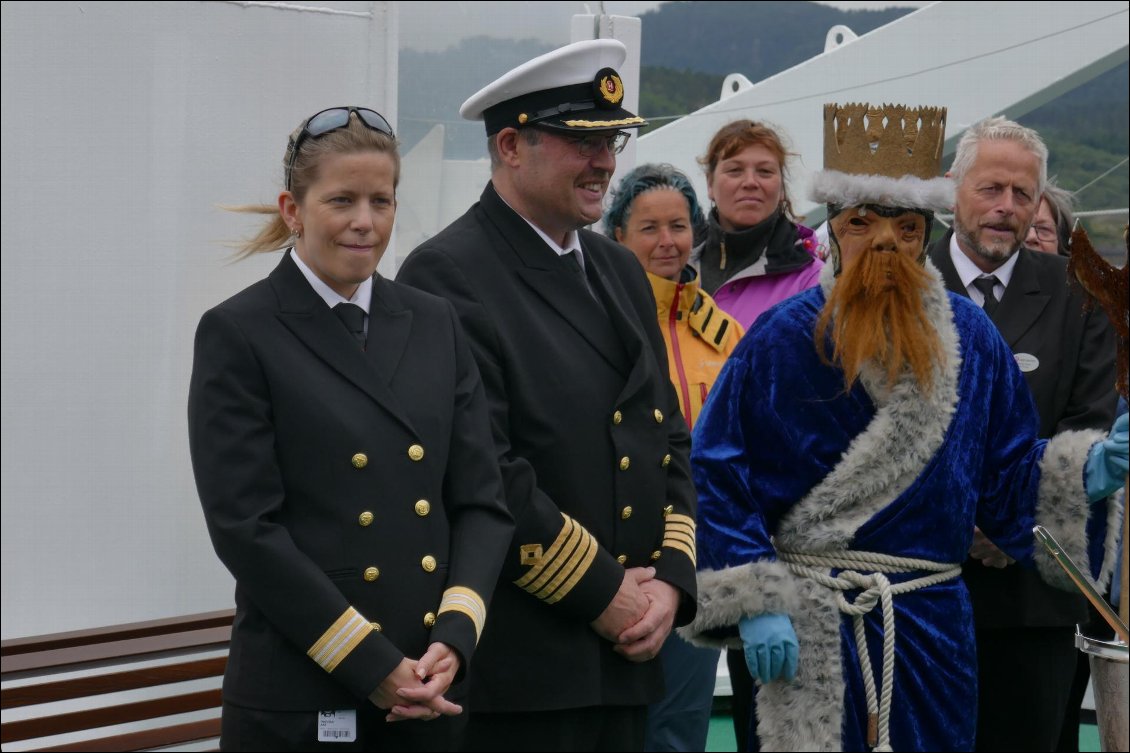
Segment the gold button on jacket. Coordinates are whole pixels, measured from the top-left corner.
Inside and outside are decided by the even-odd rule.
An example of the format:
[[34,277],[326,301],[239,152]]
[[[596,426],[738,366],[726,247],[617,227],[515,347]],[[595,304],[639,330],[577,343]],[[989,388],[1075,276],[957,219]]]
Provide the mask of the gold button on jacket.
[[660,409],[656,408],[654,411],[654,417],[657,423],[663,423],[664,415]]
[[365,527],[369,526],[373,522],[374,518],[373,512],[366,511],[361,513],[358,517],[358,522],[360,526]]
[[673,513],[674,509],[674,505],[667,505],[663,510],[663,517],[667,518],[666,517]]
[[621,519],[626,520],[632,516],[633,510],[631,506],[625,506],[621,512]]
[[428,628],[433,627],[436,621],[436,617],[435,613],[431,612],[427,612],[424,616],[423,621],[424,626]]
[[623,565],[627,562],[628,558],[626,554],[620,554],[616,559],[619,564]]
[[425,517],[430,513],[431,507],[429,501],[425,499],[420,499],[415,503],[414,508],[416,514],[421,517]]
[[672,457],[670,454],[666,454],[662,459],[661,466],[665,468],[671,463]]
[[368,458],[366,454],[362,453],[357,453],[352,456],[351,460],[352,466],[358,469],[362,469],[366,467],[368,463]]
[[365,581],[370,582],[377,580],[380,574],[379,568],[372,566],[364,569],[363,577]]
[[418,444],[412,444],[408,450],[408,454],[411,460],[416,461],[422,460],[424,456],[424,448]]
[[435,558],[431,555],[427,555],[422,558],[421,563],[422,568],[427,572],[432,572],[436,569],[437,565]]
[[620,459],[619,466],[620,470],[625,471],[629,469],[630,465],[630,458],[626,456]]
[[615,425],[619,425],[622,421],[623,417],[621,411],[618,410],[614,412],[612,419]]

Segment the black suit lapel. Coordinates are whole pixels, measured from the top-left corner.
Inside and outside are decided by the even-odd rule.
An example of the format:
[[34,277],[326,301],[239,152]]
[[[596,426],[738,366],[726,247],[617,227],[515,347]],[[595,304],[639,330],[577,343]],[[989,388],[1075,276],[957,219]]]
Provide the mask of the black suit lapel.
[[[370,355],[360,352],[356,341],[342,325],[339,319],[310,286],[288,253],[269,277],[280,303],[279,319],[302,343],[332,368],[363,391],[415,434],[415,430],[405,415],[399,410],[397,398],[388,386],[393,371],[375,367],[374,360],[388,361],[374,353]],[[367,349],[372,352],[386,345],[386,336],[380,329],[389,322],[383,309],[378,319],[370,317]],[[394,329],[410,328],[411,317],[409,313],[406,321],[401,317],[394,317]],[[397,363],[403,350],[404,343],[395,350],[396,334],[391,337]],[[379,283],[379,278],[374,280],[374,294]]]
[[953,232],[951,229],[941,240],[937,241],[931,249],[929,255],[932,262],[942,275],[945,287],[950,291],[968,298],[968,292],[954,266],[950,253],[950,245]]
[[1040,315],[1051,299],[1051,295],[1043,292],[1037,272],[1036,266],[1028,256],[1032,252],[1022,248],[1018,253],[1018,258],[1008,285],[993,318],[1006,342],[1011,346],[1015,345],[1036,322]]
[[646,383],[651,373],[644,358],[645,352],[645,333],[641,330],[639,321],[627,305],[629,297],[611,264],[597,252],[585,247],[586,259],[592,259],[589,270],[594,293],[600,297],[627,358],[625,369],[621,369],[628,377],[620,396],[620,401],[625,401]]
[[[506,260],[522,280],[575,330],[611,365],[626,376],[630,370],[623,345],[609,324],[609,320],[585,287],[584,283],[569,266],[574,262],[560,256],[550,248],[526,222],[497,196],[489,183],[481,198],[480,204],[512,252],[512,261]],[[597,263],[586,255],[586,265],[591,266]],[[598,282],[593,291],[596,295],[601,295],[598,289],[603,284]],[[608,308],[608,297],[602,299]],[[599,279],[590,275],[590,280]]]
[[370,365],[381,377],[384,384],[391,384],[402,356],[409,342],[413,318],[411,311],[403,308],[392,284],[377,274],[372,288],[366,349],[366,358]]
[[[1035,323],[1050,300],[1052,295],[1043,292],[1036,266],[1027,255],[1035,252],[1022,249],[1017,252],[1018,258],[1008,285],[1002,298],[991,317],[1004,339],[1010,346],[1014,346]],[[932,247],[929,257],[942,274],[946,287],[953,292],[968,297],[968,293],[953,264],[949,250],[952,230]]]

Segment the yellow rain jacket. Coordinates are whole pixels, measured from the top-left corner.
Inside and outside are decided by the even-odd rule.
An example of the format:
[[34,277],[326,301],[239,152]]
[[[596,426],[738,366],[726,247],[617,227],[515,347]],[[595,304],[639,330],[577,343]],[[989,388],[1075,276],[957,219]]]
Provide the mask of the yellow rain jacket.
[[692,427],[700,412],[708,394],[726,359],[736,347],[745,331],[735,319],[721,310],[709,295],[700,290],[697,275],[691,267],[683,270],[682,279],[686,282],[676,282],[648,273],[656,301],[658,322],[668,351],[671,379],[679,396],[681,409],[688,426]]

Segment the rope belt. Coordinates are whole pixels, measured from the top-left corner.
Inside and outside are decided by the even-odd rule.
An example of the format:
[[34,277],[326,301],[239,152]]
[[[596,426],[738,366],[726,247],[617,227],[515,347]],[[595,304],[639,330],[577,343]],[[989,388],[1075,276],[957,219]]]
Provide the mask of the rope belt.
[[[832,554],[808,554],[778,550],[778,556],[793,573],[810,579],[837,592],[837,603],[841,612],[852,616],[868,709],[868,744],[877,751],[890,751],[889,724],[893,679],[895,638],[896,634],[892,597],[960,577],[961,563],[941,563],[928,560],[897,557],[878,553],[855,551],[845,551]],[[882,608],[884,635],[882,665],[881,691],[877,694],[865,633],[864,616],[877,606]],[[893,585],[883,573],[906,573],[926,571],[926,575]],[[843,593],[859,588],[862,592],[850,603]],[[839,575],[832,577],[826,571],[832,568],[843,569]]]

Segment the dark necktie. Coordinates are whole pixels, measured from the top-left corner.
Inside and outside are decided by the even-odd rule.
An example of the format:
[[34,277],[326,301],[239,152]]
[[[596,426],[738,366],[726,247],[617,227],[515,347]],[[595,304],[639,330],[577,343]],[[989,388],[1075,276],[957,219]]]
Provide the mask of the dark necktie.
[[984,296],[984,301],[982,306],[986,314],[991,317],[998,305],[998,301],[994,294],[994,289],[998,282],[997,278],[993,275],[989,275],[976,278],[972,283]]
[[366,314],[360,306],[350,303],[340,303],[334,306],[333,311],[343,323],[346,328],[361,345],[363,350],[365,341],[365,334],[364,327]]
[[596,295],[589,281],[579,258],[580,252],[574,250],[565,255],[570,268],[579,278],[592,297],[596,300]]

